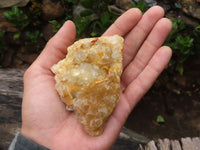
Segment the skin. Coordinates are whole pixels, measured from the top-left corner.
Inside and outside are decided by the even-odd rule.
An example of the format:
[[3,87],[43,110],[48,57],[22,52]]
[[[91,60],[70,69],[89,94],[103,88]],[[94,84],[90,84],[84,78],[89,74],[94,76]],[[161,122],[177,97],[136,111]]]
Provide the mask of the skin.
[[105,36],[117,34],[122,36],[125,38],[123,55],[123,63],[124,69],[121,78],[121,93],[120,100],[116,108],[107,123],[103,134],[97,137],[92,137],[86,134],[82,126],[77,119],[74,113],[66,111],[65,106],[61,101],[58,94],[55,89],[55,84],[54,75],[51,71],[50,68],[59,61],[64,58],[67,53],[67,47],[71,45],[74,42],[76,33],[74,24],[70,21],[67,21],[54,37],[50,39],[43,51],[31,66],[27,70],[24,75],[24,92],[22,106],[22,124],[21,133],[32,140],[48,148],[57,150],[72,149],[85,149],[100,150],[109,149],[115,141],[128,116],[134,107],[149,89],[168,63],[171,57],[172,53],[170,48],[162,45],[171,30],[172,26],[171,22],[167,19],[163,18],[164,12],[162,8],[158,6],[154,6],[147,11],[143,16],[138,8],[130,9],[116,20],[103,35]]

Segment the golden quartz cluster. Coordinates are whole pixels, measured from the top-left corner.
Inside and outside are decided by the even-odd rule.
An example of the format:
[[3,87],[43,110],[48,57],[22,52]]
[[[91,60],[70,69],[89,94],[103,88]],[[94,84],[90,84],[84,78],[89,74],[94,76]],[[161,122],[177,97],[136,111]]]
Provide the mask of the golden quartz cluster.
[[96,136],[100,135],[103,131],[105,124],[109,117],[112,113],[119,100],[120,94],[120,78],[122,71],[122,62],[123,38],[117,35],[112,36],[105,36],[97,38],[88,38],[82,39],[76,42],[68,48],[68,52],[65,59],[62,60],[53,66],[52,70],[55,75],[56,84],[55,86],[62,100],[66,105],[67,110],[71,111],[75,111],[76,114],[81,123],[84,125],[85,130],[88,134],[92,136]]

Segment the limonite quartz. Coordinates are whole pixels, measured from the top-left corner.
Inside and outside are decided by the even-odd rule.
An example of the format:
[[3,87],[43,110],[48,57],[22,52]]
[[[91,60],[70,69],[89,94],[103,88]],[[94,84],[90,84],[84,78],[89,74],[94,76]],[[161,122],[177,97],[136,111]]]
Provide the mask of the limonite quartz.
[[55,75],[56,84],[55,87],[59,94],[61,99],[66,105],[67,110],[75,112],[77,117],[84,126],[85,131],[92,136],[96,136],[100,135],[103,131],[106,123],[109,117],[112,113],[116,106],[119,100],[120,96],[120,77],[123,69],[122,62],[122,54],[124,39],[117,35],[112,36],[105,36],[97,38],[87,38],[79,40],[69,47],[68,48],[68,52],[65,59],[60,61],[52,67],[52,71]]

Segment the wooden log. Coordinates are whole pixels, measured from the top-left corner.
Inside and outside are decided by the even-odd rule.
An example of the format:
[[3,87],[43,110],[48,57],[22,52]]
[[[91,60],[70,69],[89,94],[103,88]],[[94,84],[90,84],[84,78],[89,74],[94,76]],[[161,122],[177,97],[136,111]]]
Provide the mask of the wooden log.
[[21,106],[23,91],[23,76],[25,69],[0,69],[0,149],[3,150],[7,150],[10,144],[16,133],[20,130],[21,124]]
[[25,71],[25,69],[0,69],[0,95],[11,96],[18,98],[22,98],[23,92],[23,75]]
[[170,140],[166,138],[164,140],[158,139],[158,144],[157,145],[159,149],[160,150],[170,150]]
[[192,139],[189,137],[185,137],[187,138],[181,138],[182,146],[183,150],[195,150],[195,148],[193,144]]
[[172,140],[170,141],[172,149],[173,150],[182,150],[180,143],[178,140]]
[[200,150],[200,138],[196,137],[193,137],[195,138],[192,138],[192,140],[195,150]]
[[[131,130],[124,127],[123,127],[115,143],[112,147],[111,150],[131,150],[135,149],[134,150],[139,148],[139,144],[141,147],[147,144],[145,143],[148,143],[149,139],[143,136],[138,134]],[[139,149],[142,150],[144,149]]]
[[158,150],[156,146],[154,141],[153,140],[148,143],[147,144],[145,147],[145,150]]
[[144,150],[143,146],[140,144],[139,143],[139,147],[138,150]]
[[189,137],[185,138],[181,138],[181,144],[178,140],[160,139],[159,140],[155,142],[156,141],[151,141],[144,146],[144,147],[141,145],[139,145],[138,150],[200,150],[200,137],[196,137],[192,138]]

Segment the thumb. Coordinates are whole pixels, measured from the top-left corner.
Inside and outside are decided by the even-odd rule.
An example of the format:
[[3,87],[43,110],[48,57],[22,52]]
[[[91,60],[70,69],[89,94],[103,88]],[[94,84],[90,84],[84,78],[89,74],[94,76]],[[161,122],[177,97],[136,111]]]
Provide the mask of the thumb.
[[50,70],[49,69],[60,60],[64,58],[67,53],[67,47],[71,45],[74,41],[76,36],[76,31],[74,23],[71,21],[66,21],[59,31],[57,32],[55,36],[51,38],[42,52],[36,60],[35,63],[37,63],[41,68]]

